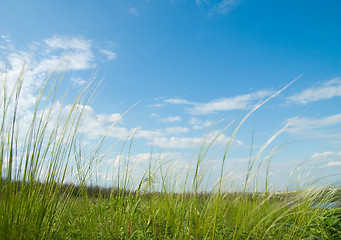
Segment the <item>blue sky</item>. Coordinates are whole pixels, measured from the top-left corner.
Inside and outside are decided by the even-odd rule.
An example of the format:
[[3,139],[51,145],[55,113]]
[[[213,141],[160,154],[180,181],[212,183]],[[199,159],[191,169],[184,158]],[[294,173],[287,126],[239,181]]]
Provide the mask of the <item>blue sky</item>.
[[[1,2],[0,43],[1,66],[7,59],[8,65],[7,74],[14,79],[24,59],[29,61],[29,71],[23,93],[26,100],[23,104],[23,113],[29,112],[33,105],[33,100],[42,80],[42,75],[58,66],[69,70],[64,78],[62,89],[69,87],[69,99],[84,86],[93,73],[97,72],[97,81],[103,80],[95,98],[86,110],[86,126],[81,129],[86,142],[92,142],[103,134],[107,128],[135,103],[140,102],[123,117],[109,135],[108,141],[113,142],[123,138],[139,127],[135,137],[131,155],[137,171],[147,167],[151,150],[165,161],[171,160],[174,175],[193,166],[189,165],[203,139],[210,139],[233,120],[238,123],[258,102],[269,97],[295,79],[300,78],[282,92],[251,115],[237,133],[230,148],[224,174],[239,182],[246,170],[253,130],[254,134],[253,157],[276,132],[282,132],[257,159],[259,163],[274,148],[280,145],[281,151],[273,158],[270,169],[270,178],[273,189],[294,188],[298,175],[308,180],[329,176],[320,184],[340,184],[341,153],[341,60],[340,1],[308,1],[192,0],[176,0],[46,1],[6,1]],[[219,174],[224,149],[235,125],[231,124],[213,146],[204,167],[210,175],[206,182],[213,183]],[[107,184],[113,176],[104,170],[115,164],[119,149],[115,149],[98,169],[98,177]],[[299,174],[290,181],[290,174],[302,161],[306,161]]]

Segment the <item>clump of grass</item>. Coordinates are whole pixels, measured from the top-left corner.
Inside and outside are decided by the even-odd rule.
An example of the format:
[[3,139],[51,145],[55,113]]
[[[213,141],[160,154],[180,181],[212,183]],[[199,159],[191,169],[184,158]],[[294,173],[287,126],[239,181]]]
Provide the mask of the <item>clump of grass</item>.
[[[224,151],[219,179],[216,185],[204,192],[201,189],[202,180],[206,172],[203,166],[209,151],[219,135],[208,143],[204,141],[193,164],[195,173],[184,172],[185,180],[179,191],[175,190],[178,183],[176,177],[177,173],[166,167],[173,162],[164,162],[160,159],[154,163],[150,160],[149,165],[135,188],[131,188],[131,168],[129,160],[119,163],[118,172],[117,184],[115,188],[105,188],[94,186],[89,186],[88,181],[105,155],[101,148],[107,135],[105,134],[97,144],[84,154],[79,140],[79,129],[84,108],[93,94],[88,92],[89,86],[79,93],[66,113],[61,103],[56,111],[57,95],[58,85],[62,75],[55,71],[47,77],[45,83],[37,97],[35,106],[27,130],[20,127],[20,95],[25,75],[24,67],[13,88],[8,87],[6,77],[1,77],[2,97],[1,101],[0,150],[0,169],[1,173],[0,192],[0,239],[280,239],[337,239],[340,233],[340,213],[338,209],[328,210],[311,207],[314,202],[328,202],[340,193],[340,189],[328,190],[305,189],[295,192],[271,193],[268,189],[267,175],[265,181],[265,192],[259,193],[256,187],[252,193],[248,191],[250,183],[253,187],[261,168],[265,168],[267,173],[272,157],[278,152],[276,148],[256,167],[256,163],[261,154],[286,126],[266,142],[254,159],[250,159],[243,187],[236,192],[228,193],[223,188],[228,180],[224,171],[230,146],[239,129],[251,114],[286,88],[289,84],[269,98],[258,104],[238,123],[232,123],[225,128],[235,126]],[[121,154],[127,148],[129,157],[133,143],[134,134],[123,143]],[[74,183],[64,184],[72,166],[76,168]],[[160,186],[156,188],[157,178]]]
[[[76,96],[74,103],[68,106],[68,112],[63,111],[62,100],[56,100],[58,85],[63,75],[62,73],[54,72],[47,76],[41,89],[37,95],[35,105],[27,120],[23,121],[20,115],[20,102],[24,101],[21,97],[22,88],[25,78],[25,65],[21,71],[14,86],[6,79],[6,75],[2,75],[1,82],[2,99],[1,103],[0,148],[0,162],[1,186],[0,207],[1,211],[0,234],[0,239],[44,239],[51,235],[53,224],[59,212],[63,210],[65,202],[60,202],[61,198],[69,199],[69,194],[61,194],[61,188],[68,173],[71,162],[75,162],[80,168],[79,160],[74,151],[78,135],[78,130],[85,104],[91,95],[86,95],[87,87]],[[98,154],[97,147],[90,157],[90,161],[94,161]],[[82,173],[81,179],[85,179],[87,173]],[[79,168],[79,173],[83,170]],[[81,185],[85,183],[81,181]]]

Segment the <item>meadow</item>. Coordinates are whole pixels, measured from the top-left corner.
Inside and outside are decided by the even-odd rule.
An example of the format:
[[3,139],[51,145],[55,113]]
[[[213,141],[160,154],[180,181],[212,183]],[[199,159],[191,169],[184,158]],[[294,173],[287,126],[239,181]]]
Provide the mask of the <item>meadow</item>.
[[[55,72],[48,75],[41,90],[37,95],[35,107],[26,126],[22,127],[20,107],[22,85],[25,80],[25,67],[13,86],[8,83],[5,76],[1,76],[1,83],[0,168],[1,173],[0,192],[0,239],[338,239],[341,234],[340,208],[327,209],[320,207],[312,207],[314,203],[340,202],[341,192],[339,187],[314,188],[309,186],[289,192],[270,192],[266,186],[263,192],[251,188],[258,172],[247,171],[244,185],[238,191],[228,192],[223,189],[225,182],[223,171],[231,142],[238,130],[251,114],[286,88],[287,86],[254,107],[240,122],[235,124],[230,139],[226,144],[222,161],[220,178],[216,185],[206,191],[202,191],[200,187],[202,176],[201,167],[212,144],[203,145],[194,162],[195,170],[193,175],[187,174],[185,185],[179,190],[175,190],[170,175],[166,174],[161,167],[156,169],[160,180],[158,189],[153,188],[155,173],[147,169],[134,189],[129,184],[131,177],[127,164],[118,170],[121,177],[117,182],[117,186],[109,188],[93,185],[89,181],[98,166],[110,149],[105,148],[106,134],[88,151],[83,152],[79,130],[85,106],[91,99],[96,88],[91,83],[76,96],[72,105],[67,106],[68,112],[61,106],[55,111],[56,103],[64,102],[57,95],[62,74]],[[75,170],[72,183],[66,181],[70,173],[71,168]],[[133,135],[130,141],[123,142],[130,147],[133,143]],[[264,161],[265,167],[270,162]]]

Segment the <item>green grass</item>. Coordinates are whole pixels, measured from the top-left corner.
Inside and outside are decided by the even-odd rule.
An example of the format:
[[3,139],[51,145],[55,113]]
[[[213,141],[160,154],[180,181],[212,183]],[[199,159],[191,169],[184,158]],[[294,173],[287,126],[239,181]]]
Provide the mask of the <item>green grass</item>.
[[[223,188],[226,183],[224,170],[230,145],[238,130],[251,114],[268,101],[284,90],[287,86],[256,106],[238,123],[232,123],[225,128],[234,126],[221,163],[221,173],[218,183],[206,192],[201,192],[202,179],[206,172],[203,167],[207,154],[215,140],[200,147],[196,160],[192,163],[195,169],[194,174],[186,173],[185,181],[179,190],[175,190],[177,172],[168,172],[160,161],[154,164],[150,163],[136,188],[132,189],[129,184],[132,180],[129,162],[122,163],[118,169],[111,170],[120,172],[117,187],[111,188],[90,187],[89,179],[110,149],[103,149],[107,134],[93,147],[83,152],[80,140],[79,128],[85,104],[91,99],[93,91],[89,91],[90,85],[80,92],[66,113],[62,105],[56,110],[56,103],[63,102],[63,98],[56,100],[59,81],[63,77],[53,72],[47,79],[41,91],[37,96],[36,105],[27,129],[20,128],[20,95],[25,74],[24,67],[12,91],[7,85],[6,75],[1,78],[1,93],[2,97],[0,105],[1,114],[0,137],[0,168],[1,172],[0,193],[0,239],[338,239],[341,230],[339,209],[328,210],[310,207],[313,202],[340,201],[340,189],[302,189],[296,192],[272,193],[268,190],[267,174],[265,178],[265,192],[259,193],[255,188],[250,194],[249,185],[254,186],[261,168],[267,169],[273,156],[279,150],[276,149],[255,169],[255,159],[250,159],[244,185],[235,193],[226,193]],[[259,152],[256,157],[285,129],[285,127],[269,140]],[[122,149],[127,145],[130,153],[133,142],[133,136],[127,138]],[[73,168],[74,184],[66,184],[66,179]],[[154,187],[156,175],[160,177],[159,188]]]

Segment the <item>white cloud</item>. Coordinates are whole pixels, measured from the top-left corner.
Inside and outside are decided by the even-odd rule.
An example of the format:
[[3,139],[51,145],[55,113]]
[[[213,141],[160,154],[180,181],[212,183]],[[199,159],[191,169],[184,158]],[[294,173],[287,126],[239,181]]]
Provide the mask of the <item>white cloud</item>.
[[185,127],[169,127],[165,129],[168,134],[177,134],[184,133],[189,131],[189,129]]
[[108,61],[113,60],[117,58],[117,54],[116,53],[109,50],[100,50],[101,53],[105,55],[107,59],[106,60]]
[[[131,173],[131,180],[136,183],[140,183],[141,179],[148,170],[149,172],[149,163],[151,162],[152,166],[151,167],[151,174],[155,176],[156,178],[160,177],[158,168],[162,163],[163,168],[168,170],[167,168],[171,167],[176,166],[176,171],[186,166],[184,161],[184,155],[176,152],[165,152],[159,153],[144,152],[127,156],[128,155],[118,155],[114,158],[109,159],[105,160],[102,164],[102,169],[110,169],[112,166],[117,167],[120,165],[125,167],[129,158],[129,166],[128,168]],[[117,178],[117,173],[114,173],[115,176],[109,176],[112,178]],[[104,170],[103,173],[107,173]]]
[[85,39],[81,37],[68,37],[54,36],[52,37],[44,40],[44,43],[48,46],[48,50],[55,50],[59,49],[68,50],[89,51],[91,50],[91,41]]
[[[141,165],[148,166],[149,162],[152,161],[154,165],[157,161],[165,162],[163,161],[175,160],[179,160],[183,158],[183,154],[182,154],[175,152],[170,152],[154,153],[148,152],[142,153],[144,152],[136,154],[127,156],[125,155],[118,155],[114,158],[105,160],[105,164],[110,165],[118,166],[120,161],[121,161],[121,165],[127,163],[125,162],[129,159],[131,165]],[[146,167],[141,170],[146,171]]]
[[208,120],[203,123],[198,125],[194,125],[193,128],[195,130],[199,130],[209,127],[213,125],[213,121]]
[[[104,136],[112,124],[119,121],[122,116],[118,113],[106,114],[100,113],[102,114],[97,114],[92,107],[85,105],[83,115],[84,120],[80,128],[80,132],[85,133],[87,137],[91,139],[95,139]],[[116,138],[123,138],[129,135],[129,131],[125,128],[116,126],[108,133],[108,136]],[[80,110],[83,106],[79,106]]]
[[162,135],[161,131],[157,130],[138,130],[135,136],[135,137],[139,138],[152,139],[160,137]]
[[192,114],[198,115],[214,113],[218,111],[225,111],[238,110],[250,108],[255,100],[259,100],[265,97],[270,96],[274,93],[272,91],[264,90],[260,90],[250,94],[246,94],[233,97],[229,98],[221,98],[205,103],[191,102],[187,100],[179,98],[175,98],[164,100],[165,103],[168,103],[180,105],[190,105],[192,106],[186,109]]
[[258,100],[265,97],[269,96],[273,93],[270,91],[262,90],[254,93],[236,96],[236,97],[227,98],[223,98],[217,99],[207,103],[196,103],[194,107],[190,108],[189,111],[193,114],[208,114],[213,113],[217,111],[226,111],[237,110],[246,109],[250,107],[251,107],[252,103],[254,100]]
[[332,161],[334,162],[330,162],[326,165],[329,167],[334,166],[341,166],[341,161]]
[[212,12],[215,12],[219,14],[224,14],[230,11],[231,11],[239,5],[240,1],[238,0],[222,0],[221,2],[217,4],[213,7]]
[[321,153],[317,153],[317,152],[312,155],[310,159],[311,161],[320,163],[324,165],[325,166],[330,167],[341,166],[341,152],[335,152],[328,151]]
[[[203,138],[206,144],[209,143],[213,142],[213,141],[217,136],[219,137],[215,140],[215,144],[218,145],[222,145],[220,146],[227,145],[225,144],[232,140],[231,139],[231,138],[222,133],[221,132],[220,130],[216,130],[210,132],[205,136]],[[234,146],[240,146],[244,145],[243,141],[237,139],[233,139],[232,142],[233,145],[234,143]]]
[[66,52],[60,55],[56,56],[50,56],[42,60],[39,64],[35,69],[36,73],[45,72],[50,72],[56,70],[54,69],[63,70],[82,70],[86,69],[93,68],[97,65],[93,62],[94,58],[93,53],[90,51],[72,51],[70,52]]
[[327,151],[322,153],[317,153],[317,152],[312,155],[311,158],[311,159],[316,160],[326,159],[335,158],[335,157],[337,158],[341,158],[341,152],[335,153],[336,152]]
[[155,118],[160,116],[160,115],[156,113],[152,113],[151,112],[150,117]]
[[[95,55],[93,49],[92,42],[81,37],[52,36],[53,37],[46,39],[42,41],[44,43],[35,42],[34,45],[35,53],[35,59],[36,66],[34,66],[34,70],[36,73],[43,72],[50,72],[56,69],[61,70],[81,70],[88,69],[96,67],[95,60]],[[116,53],[105,49],[101,49],[98,53],[105,55],[107,61],[111,60],[116,59]]]
[[302,104],[306,104],[312,102],[321,100],[328,99],[335,97],[340,97],[341,95],[341,81],[340,77],[338,77],[325,82],[324,82],[318,86],[313,87],[305,90],[302,92],[296,95],[294,95],[288,98],[288,102],[293,102]]
[[[28,55],[27,53],[22,52],[20,53],[12,53],[8,55],[7,60],[8,60],[7,67],[3,69],[0,69],[2,75],[6,77],[6,82],[2,81],[1,80],[0,85],[1,89],[3,89],[5,83],[6,87],[8,93],[12,92],[17,87],[16,85],[21,75],[22,70],[25,74],[21,89],[21,97],[19,100],[19,104],[21,111],[25,112],[26,111],[35,104],[36,95],[42,84],[45,78],[45,74],[39,74],[33,73],[32,69],[29,69],[25,64],[25,60],[30,59],[32,55]],[[0,64],[0,65],[4,65],[5,63]]]
[[[62,37],[54,36],[39,42],[35,42],[29,52],[15,50],[10,47],[5,48],[11,52],[7,56],[7,67],[0,69],[2,76],[6,76],[6,82],[0,81],[0,88],[3,89],[5,83],[8,94],[15,90],[20,75],[23,69],[24,74],[24,78],[21,89],[21,95],[19,101],[19,114],[20,131],[24,132],[28,129],[28,125],[32,120],[33,109],[36,103],[37,96],[47,77],[55,70],[81,70],[91,68],[95,66],[94,60],[95,60],[91,42],[81,37]],[[86,122],[81,125],[79,130],[89,139],[93,139],[103,136],[111,125],[121,117],[119,113],[100,114],[96,113],[90,106],[84,106],[84,116]],[[54,105],[51,106],[53,115],[49,121],[48,131],[53,131],[52,127],[59,124],[57,117],[60,113],[67,115],[71,107],[70,105],[62,106],[60,102],[56,101]],[[108,135],[110,137],[121,138],[126,136],[131,132],[127,129],[116,125]],[[74,76],[69,79],[75,87],[79,87],[87,83],[81,77]],[[80,110],[83,106],[79,104],[77,111]],[[0,66],[5,64],[0,61]],[[1,36],[2,40],[6,36]],[[38,111],[37,115],[42,114]]]
[[28,62],[29,69],[26,69],[35,75],[46,72],[51,72],[55,70],[82,70],[92,68],[96,66],[94,63],[94,55],[92,48],[91,41],[85,39],[81,37],[65,37],[53,36],[53,37],[46,39],[41,42],[35,42],[31,45],[31,49],[29,52],[14,50],[14,47],[7,47],[7,50],[12,52],[7,56],[12,56],[12,60],[9,62],[12,68],[16,67],[13,61],[13,56],[19,60],[22,68],[24,61]]
[[[83,135],[85,138],[85,142],[90,139],[95,139],[104,136],[111,125],[120,119],[121,115],[119,114],[96,114],[94,110],[90,106],[78,104],[74,106],[72,105],[63,105],[61,101],[56,101],[54,104],[45,106],[43,110],[37,111],[36,115],[37,123],[41,119],[43,123],[46,123],[46,130],[44,134],[45,137],[54,136],[59,139],[66,142],[69,141],[68,135],[73,133],[77,119],[82,114],[81,122],[78,128],[78,133]],[[19,142],[23,142],[34,118],[33,110],[29,109],[18,116]],[[122,138],[129,134],[127,129],[116,127],[107,135],[111,137]],[[60,132],[64,130],[64,133]]]
[[0,49],[4,51],[7,50],[13,50],[14,46],[11,40],[9,35],[3,34],[0,35],[0,40],[1,40],[3,41],[4,43],[4,45],[1,45],[3,43],[0,41],[0,45]]
[[[149,162],[152,157],[153,159],[153,155],[150,154],[152,153],[138,153],[140,154],[136,154],[129,157],[129,159],[132,163],[136,164],[141,163],[147,163]],[[128,157],[125,158],[128,159]]]
[[[78,133],[84,134],[87,139],[97,140],[95,139],[101,138],[107,134],[107,137],[111,137],[121,139],[127,137],[132,131],[126,128],[117,126],[119,122],[120,123],[122,115],[118,113],[105,114],[103,113],[96,113],[94,109],[91,106],[78,104],[73,108],[73,105],[67,105],[63,106],[61,102],[58,101],[52,105],[47,107],[46,107],[44,115],[40,112],[37,113],[38,119],[42,116],[46,116],[50,106],[51,109],[51,115],[48,121],[47,130],[48,133],[54,131],[54,127],[63,123],[67,121],[67,118],[72,111],[74,117],[82,115],[80,124],[78,128]],[[27,111],[20,119],[19,124],[21,132],[26,132],[32,120],[33,116],[33,111]],[[108,131],[114,123],[118,123],[109,132]]]
[[181,121],[181,117],[179,116],[169,116],[169,117],[161,119],[160,121],[165,122],[174,122]]
[[9,36],[5,34],[1,34],[0,37],[1,38],[5,40],[8,40],[9,38]]
[[162,160],[160,161],[169,160],[176,160],[179,158],[181,158],[181,154],[172,152],[158,153],[152,154],[149,152],[147,153],[141,153],[130,156],[130,160],[135,163],[143,163],[148,164],[150,160],[155,161]]
[[188,101],[184,99],[178,98],[171,98],[173,99],[168,99],[163,101],[167,103],[178,104],[193,104],[193,103]]
[[[214,145],[224,146],[226,144],[230,141],[230,137],[229,137],[224,134],[220,134],[221,133],[218,131],[214,131],[203,137],[175,137],[173,136],[168,138],[166,137],[160,137],[152,139],[151,140],[153,141],[148,142],[149,145],[158,146],[162,148],[178,148],[182,149],[191,148],[195,148],[203,144],[207,145],[213,142],[215,138],[219,135],[220,133],[219,137],[215,140]],[[236,146],[240,146],[244,143],[240,140],[233,140],[232,143]]]
[[191,118],[189,122],[189,123],[194,126],[191,127],[195,130],[200,130],[206,128],[210,126],[212,126],[213,122],[214,121],[208,120],[204,121],[204,122],[197,118]]
[[163,137],[158,137],[160,138],[156,138],[149,142],[148,143],[149,145],[158,146],[162,148],[179,148],[183,149],[188,148],[193,148],[198,147],[202,140],[201,138],[192,138],[186,137],[182,138],[178,137],[169,137],[171,138]]
[[83,79],[79,77],[71,77],[70,79],[74,86],[79,87],[83,86],[84,84],[85,86],[86,81]]
[[196,118],[191,118],[189,122],[191,125],[197,125],[202,123],[202,121],[200,119]]
[[192,114],[198,115],[205,114],[209,114],[214,113],[218,111],[225,111],[238,110],[250,108],[255,100],[259,100],[265,97],[270,96],[274,93],[272,91],[264,90],[260,90],[250,94],[246,94],[233,97],[229,98],[221,98],[205,103],[191,102],[187,100],[179,98],[175,98],[164,100],[164,102],[173,104],[182,105],[193,105],[186,109]]
[[[9,92],[12,91],[17,81],[24,66],[25,77],[21,91],[21,97],[20,103],[21,111],[25,111],[34,106],[37,92],[38,92],[46,79],[47,75],[56,70],[58,71],[73,70],[73,71],[89,69],[95,67],[95,56],[93,49],[92,42],[81,37],[53,36],[53,37],[45,39],[39,42],[32,43],[29,51],[17,50],[12,46],[7,45],[3,46],[7,52],[4,51],[0,54],[6,54],[7,60],[6,68],[1,68],[0,71],[7,79],[6,85]],[[85,82],[84,80],[76,76],[69,78],[75,87],[81,87]],[[1,40],[8,42],[11,42],[9,36],[5,35],[1,35]],[[6,64],[0,61],[0,66],[4,66]],[[107,51],[108,57],[110,57],[110,51]]]
[[160,103],[162,104],[150,104],[147,106],[152,107],[163,107],[166,105],[164,104]]
[[[95,139],[103,137],[107,132],[110,127],[115,123],[119,123],[121,119],[122,115],[118,113],[105,114],[103,113],[96,113],[94,109],[91,106],[78,104],[73,108],[73,105],[67,105],[63,106],[61,102],[58,101],[51,106],[51,116],[49,120],[48,131],[52,132],[54,127],[62,122],[66,121],[66,119],[71,112],[73,112],[74,116],[78,116],[82,113],[82,120],[79,125],[78,132],[85,134],[87,139]],[[124,138],[130,134],[129,130],[123,127],[114,126],[108,134],[107,137],[120,138],[118,139]],[[20,128],[24,129],[28,129],[30,123],[33,116],[33,112],[27,112],[20,120]],[[39,117],[43,114],[39,111],[38,115]]]
[[285,121],[290,123],[290,124],[286,131],[290,133],[295,134],[301,137],[325,138],[340,138],[341,134],[337,131],[334,131],[338,128],[340,128],[341,122],[341,113],[321,118],[304,118],[306,117],[292,118]]

